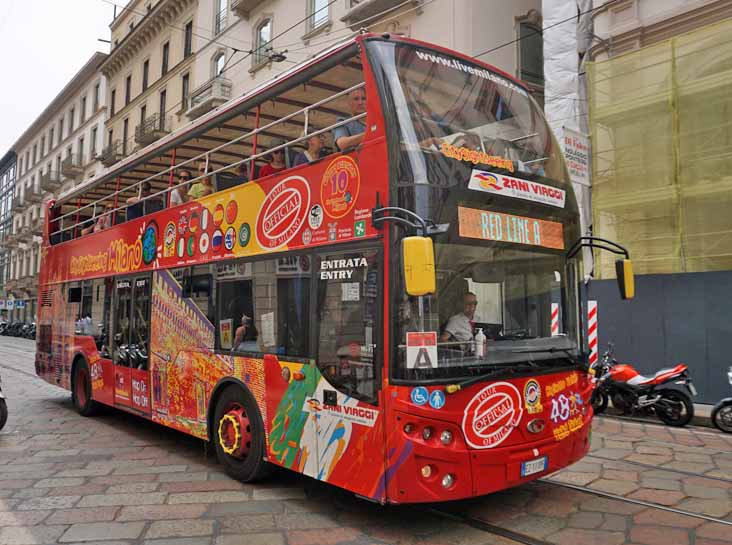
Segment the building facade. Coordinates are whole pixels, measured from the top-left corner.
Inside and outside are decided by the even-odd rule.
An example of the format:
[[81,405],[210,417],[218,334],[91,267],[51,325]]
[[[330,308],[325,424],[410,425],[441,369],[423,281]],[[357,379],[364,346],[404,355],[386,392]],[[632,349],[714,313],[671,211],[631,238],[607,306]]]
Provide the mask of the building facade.
[[[231,99],[242,94],[364,27],[374,31],[398,33],[432,42],[470,54],[475,54],[509,43],[480,58],[528,81],[540,98],[543,87],[540,0],[523,0],[507,3],[497,0],[339,0],[334,3],[324,0],[132,0],[110,24],[112,50],[100,68],[108,80],[108,118],[106,122],[104,151],[100,159],[109,166]],[[527,35],[520,42],[512,43],[518,35]]]
[[7,317],[12,320],[33,321],[36,316],[38,275],[40,260],[40,243],[46,202],[100,172],[102,167],[96,158],[102,148],[105,110],[105,81],[98,69],[107,54],[95,53],[15,143],[11,149],[17,156],[13,197],[12,228],[3,245],[8,251],[9,269],[6,282],[6,298],[13,301]]
[[11,233],[12,225],[12,210],[16,173],[16,154],[12,151],[8,151],[0,161],[0,318],[6,318],[7,314],[6,305],[6,282],[9,277],[10,252],[6,245],[6,237]]
[[631,303],[618,303],[614,285],[614,268],[611,257],[599,254],[590,294],[599,300],[600,342],[616,341],[619,357],[637,361],[646,371],[681,361],[689,365],[703,401],[714,402],[727,393],[723,379],[730,363],[726,343],[732,332],[732,312],[727,302],[732,282],[732,164],[732,96],[728,90],[732,75],[732,3],[717,1],[630,0],[596,5],[594,27],[597,38],[590,51],[592,61],[588,67],[590,125],[593,149],[593,234],[617,240],[629,248],[637,276],[637,299]]

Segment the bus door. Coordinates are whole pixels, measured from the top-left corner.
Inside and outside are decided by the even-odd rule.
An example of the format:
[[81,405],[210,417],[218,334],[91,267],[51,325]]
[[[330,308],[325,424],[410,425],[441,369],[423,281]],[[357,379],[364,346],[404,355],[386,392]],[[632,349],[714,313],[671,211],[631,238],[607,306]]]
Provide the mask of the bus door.
[[379,484],[383,475],[385,458],[384,453],[383,408],[378,405],[378,391],[380,383],[379,358],[375,349],[379,332],[381,306],[379,297],[381,252],[376,247],[354,251],[325,253],[320,256],[318,271],[316,276],[317,290],[316,321],[318,325],[317,362],[322,376],[315,391],[312,404],[318,407],[318,478],[368,497],[376,497],[382,494]]
[[150,415],[150,375],[148,363],[151,299],[151,281],[150,274],[136,276],[117,278],[115,293],[115,308],[112,340],[113,344],[113,359],[115,370],[115,404],[124,406],[147,415]]

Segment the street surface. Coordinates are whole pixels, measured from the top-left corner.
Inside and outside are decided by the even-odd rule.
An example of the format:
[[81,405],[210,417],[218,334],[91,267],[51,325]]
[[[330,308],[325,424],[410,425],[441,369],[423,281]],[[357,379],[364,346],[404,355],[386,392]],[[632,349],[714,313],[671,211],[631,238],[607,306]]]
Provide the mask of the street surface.
[[0,336],[0,373],[10,409],[9,421],[0,435],[0,545],[79,543],[183,545],[351,545],[392,544],[399,545],[551,543],[565,545],[732,545],[732,437],[705,428],[673,429],[658,425],[598,418],[594,419],[591,456],[563,471],[517,489],[469,501],[409,507],[375,505],[305,477],[282,471],[267,483],[246,486],[223,475],[212,453],[207,456],[200,441],[111,409],[94,418],[82,418],[72,408],[69,393],[37,379],[33,369],[33,341]]

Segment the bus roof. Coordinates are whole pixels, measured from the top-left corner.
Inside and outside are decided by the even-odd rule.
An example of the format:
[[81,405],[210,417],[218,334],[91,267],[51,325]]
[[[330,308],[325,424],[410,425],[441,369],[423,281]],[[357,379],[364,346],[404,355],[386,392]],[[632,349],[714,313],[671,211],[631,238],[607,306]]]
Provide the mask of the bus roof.
[[55,205],[69,204],[108,182],[113,181],[123,173],[154,158],[162,152],[182,146],[186,141],[194,139],[224,121],[239,114],[241,110],[257,96],[272,87],[341,52],[346,50],[355,44],[370,39],[383,39],[416,45],[457,57],[478,64],[503,76],[527,90],[526,84],[507,73],[493,66],[460,53],[434,44],[400,36],[391,36],[387,34],[365,33],[355,36],[349,37],[323,50],[310,59],[301,62],[257,86],[240,96],[216,108],[167,135],[137,151],[83,183],[62,194]]

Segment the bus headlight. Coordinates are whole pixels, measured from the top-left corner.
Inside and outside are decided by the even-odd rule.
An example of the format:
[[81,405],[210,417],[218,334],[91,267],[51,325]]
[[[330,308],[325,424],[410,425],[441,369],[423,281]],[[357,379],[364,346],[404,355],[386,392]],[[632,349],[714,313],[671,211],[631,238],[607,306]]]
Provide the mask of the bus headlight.
[[441,483],[444,489],[445,488],[450,488],[454,483],[455,479],[453,475],[448,473],[442,479]]
[[421,468],[421,472],[422,476],[426,479],[430,478],[432,476],[433,472],[432,466],[428,464],[429,465],[426,465]]
[[433,431],[431,427],[427,426],[428,427],[423,428],[422,435],[423,439],[425,440],[429,440],[432,436]]
[[440,440],[443,445],[448,445],[452,442],[453,438],[453,437],[452,433],[448,430],[443,430],[440,435]]
[[403,427],[404,431],[406,434],[410,434],[414,432],[415,427],[412,423],[408,423]]

